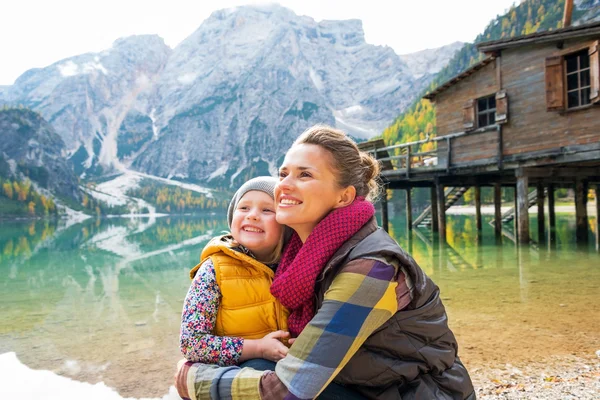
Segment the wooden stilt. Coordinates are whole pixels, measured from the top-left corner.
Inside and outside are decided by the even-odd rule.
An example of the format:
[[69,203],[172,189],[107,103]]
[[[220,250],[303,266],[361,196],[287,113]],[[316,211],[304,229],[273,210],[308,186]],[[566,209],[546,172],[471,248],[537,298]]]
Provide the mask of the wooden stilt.
[[440,242],[445,243],[446,237],[446,229],[445,206],[445,202],[444,187],[441,183],[436,183],[436,187],[438,215],[438,222],[439,234]]
[[596,251],[600,251],[600,185],[596,185]]
[[544,191],[544,187],[542,183],[537,183],[537,192],[538,224],[537,222],[538,228],[538,242],[543,243],[545,240],[545,223],[544,202],[545,198]]
[[501,198],[502,200],[501,191],[501,183],[494,183],[494,222],[495,236],[497,241],[501,240],[502,234],[501,208]]
[[548,198],[549,220],[549,242],[554,245],[556,245],[556,223],[555,208],[554,185],[549,183],[548,188]]
[[387,232],[389,232],[388,211],[387,191],[387,187],[385,185],[381,197],[381,201],[380,199],[382,210],[381,209],[382,215],[382,225],[383,229]]
[[475,194],[476,217],[476,227],[479,238],[481,236],[482,228],[481,207],[481,193],[480,186],[474,186]]
[[514,235],[516,240],[518,240],[519,233],[518,230],[518,208],[517,191],[517,187],[515,184],[514,189],[514,210],[513,227]]
[[412,220],[413,222],[412,213],[411,193],[411,189],[406,189],[406,212],[407,224],[407,228],[409,232],[412,230]]
[[530,242],[529,229],[529,215],[528,210],[529,206],[528,201],[528,177],[521,172],[523,171],[517,170],[517,223],[518,239],[519,243],[526,244]]
[[[438,208],[437,201],[436,186],[432,186],[431,189],[431,211],[432,231],[433,233],[437,233],[439,231],[438,226]],[[435,234],[431,236],[435,237]]]
[[588,243],[588,230],[587,205],[587,184],[581,179],[577,179],[575,186],[575,195],[576,217],[576,236],[577,244],[584,245]]

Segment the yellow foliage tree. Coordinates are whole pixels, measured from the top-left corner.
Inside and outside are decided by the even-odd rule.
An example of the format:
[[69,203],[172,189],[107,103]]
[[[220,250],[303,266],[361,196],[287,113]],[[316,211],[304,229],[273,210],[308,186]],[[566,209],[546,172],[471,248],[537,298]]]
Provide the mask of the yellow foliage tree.
[[10,182],[5,182],[3,185],[3,190],[5,195],[10,199],[14,198],[13,197],[13,188]]
[[20,201],[24,201],[24,197],[22,197],[21,190],[21,188],[18,182],[14,181],[16,182],[13,182],[13,188],[18,200]]

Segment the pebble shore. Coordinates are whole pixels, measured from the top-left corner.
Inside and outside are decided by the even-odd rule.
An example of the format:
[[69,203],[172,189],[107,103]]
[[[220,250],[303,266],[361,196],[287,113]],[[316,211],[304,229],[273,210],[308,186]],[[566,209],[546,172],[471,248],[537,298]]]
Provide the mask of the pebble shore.
[[584,400],[600,400],[600,356],[587,359],[574,357],[568,358],[553,359],[549,362],[529,364],[521,369],[509,364],[497,369],[474,368],[470,372],[476,388],[477,398],[481,400],[511,399],[546,400],[569,400],[573,399]]

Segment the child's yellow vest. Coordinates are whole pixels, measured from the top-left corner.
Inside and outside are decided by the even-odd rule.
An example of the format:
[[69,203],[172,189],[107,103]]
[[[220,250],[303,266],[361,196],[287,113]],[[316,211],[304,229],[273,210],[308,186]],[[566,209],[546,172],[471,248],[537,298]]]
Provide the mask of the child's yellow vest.
[[216,278],[222,297],[218,312],[214,334],[220,336],[240,337],[248,339],[259,339],[276,330],[288,331],[287,318],[289,313],[285,308],[270,292],[270,287],[274,277],[274,273],[269,267],[247,255],[231,249],[223,242],[221,237],[216,237],[209,242],[202,252],[201,262],[190,271],[190,279],[194,277],[201,264],[210,257],[215,268]]

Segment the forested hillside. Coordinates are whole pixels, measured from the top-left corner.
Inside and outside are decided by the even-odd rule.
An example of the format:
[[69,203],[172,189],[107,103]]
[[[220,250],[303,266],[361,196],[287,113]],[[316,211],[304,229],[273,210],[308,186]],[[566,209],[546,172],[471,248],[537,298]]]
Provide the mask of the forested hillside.
[[174,187],[166,185],[162,185],[146,180],[141,183],[140,187],[129,191],[128,195],[133,197],[142,199],[156,206],[158,212],[171,214],[182,213],[188,213],[217,210],[226,210],[228,205],[228,194],[224,192],[213,191],[210,197],[202,193],[198,193],[178,187]]

